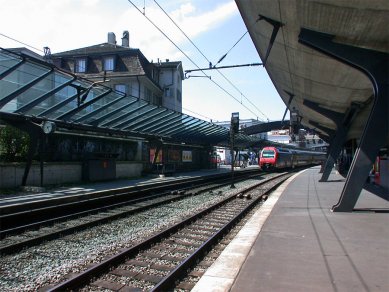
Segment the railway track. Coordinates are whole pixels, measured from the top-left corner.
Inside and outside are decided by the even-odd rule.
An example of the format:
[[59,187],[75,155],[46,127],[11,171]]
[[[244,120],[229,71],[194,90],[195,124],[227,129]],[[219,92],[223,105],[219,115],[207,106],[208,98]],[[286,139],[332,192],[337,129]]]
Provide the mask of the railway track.
[[[0,207],[0,219],[2,226],[0,233],[0,240],[12,234],[17,234],[24,231],[36,229],[43,225],[48,225],[55,222],[73,219],[82,216],[94,214],[107,211],[111,209],[120,207],[150,199],[160,196],[161,197],[170,194],[172,190],[184,190],[192,188],[196,185],[223,184],[224,180],[226,184],[230,177],[228,174],[219,174],[211,176],[190,178],[151,185],[147,185],[93,192],[81,195],[77,195],[46,200],[42,200],[2,207]],[[236,174],[236,180],[243,180],[252,175],[257,175],[259,171],[241,171]]]
[[[8,234],[11,234],[0,241],[0,254],[9,254],[14,253],[21,249],[37,245],[45,241],[51,240],[89,228],[115,220],[152,208],[174,201],[180,200],[186,197],[197,195],[204,192],[211,191],[224,185],[230,184],[230,180],[222,179],[211,183],[207,181],[203,182],[199,185],[170,191],[165,191],[155,194],[151,194],[124,202],[117,203],[95,209],[52,218],[23,225],[7,229],[1,231],[4,237]],[[31,215],[29,212],[21,212],[16,214],[4,215],[2,219],[10,217],[17,222],[26,221],[26,218],[20,219],[21,217]],[[237,181],[253,177],[253,173],[248,176],[241,176]],[[26,232],[12,236],[14,232],[27,230]],[[2,220],[2,230],[4,225]],[[36,212],[34,209],[31,213]],[[71,203],[70,207],[74,206]],[[180,185],[175,184],[176,187]]]
[[[81,289],[81,291],[98,291],[106,289],[117,291],[121,289],[135,289],[157,291],[167,291],[175,288],[179,289],[188,290],[194,285],[191,276],[199,276],[205,264],[201,261],[208,252],[253,208],[266,198],[272,190],[290,176],[290,174],[281,174],[256,184],[242,191],[235,193],[190,217],[154,235],[131,247],[124,249],[101,262],[76,275],[71,275],[68,280],[54,286],[46,287],[48,291],[61,291],[75,289]],[[177,288],[176,284],[178,279],[187,279],[180,282]],[[196,267],[200,262],[200,267]]]

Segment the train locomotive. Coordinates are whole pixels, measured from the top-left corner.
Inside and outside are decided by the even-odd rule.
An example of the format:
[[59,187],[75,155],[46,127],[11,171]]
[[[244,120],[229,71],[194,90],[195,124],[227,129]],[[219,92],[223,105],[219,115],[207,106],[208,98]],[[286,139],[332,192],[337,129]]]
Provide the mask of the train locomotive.
[[304,166],[315,165],[320,164],[324,162],[326,158],[326,154],[324,152],[320,152],[304,150],[290,149],[275,147],[264,147],[260,153],[259,162],[259,167],[263,170],[275,170],[287,168],[292,168],[300,166]]

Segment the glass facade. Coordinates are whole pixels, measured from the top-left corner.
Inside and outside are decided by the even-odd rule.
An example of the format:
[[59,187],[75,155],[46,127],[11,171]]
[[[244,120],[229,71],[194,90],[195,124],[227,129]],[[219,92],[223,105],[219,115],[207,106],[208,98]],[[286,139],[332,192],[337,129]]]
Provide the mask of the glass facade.
[[[159,106],[153,105],[146,101],[126,94],[126,88],[119,84],[116,91],[95,82],[78,78],[74,75],[58,69],[52,65],[33,58],[21,56],[0,48],[0,118],[6,119],[8,114],[17,114],[21,117],[30,116],[42,121],[49,120],[70,124],[75,123],[79,126],[92,126],[104,131],[113,130],[120,131],[123,135],[162,138],[170,141],[212,145],[229,144],[229,130],[224,127],[208,122]],[[237,134],[235,141],[247,144],[258,143],[259,140],[243,134]]]

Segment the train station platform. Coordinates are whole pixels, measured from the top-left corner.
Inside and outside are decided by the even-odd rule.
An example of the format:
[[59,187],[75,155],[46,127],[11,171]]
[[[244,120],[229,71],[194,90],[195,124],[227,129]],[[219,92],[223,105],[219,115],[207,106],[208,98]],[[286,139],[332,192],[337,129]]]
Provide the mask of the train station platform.
[[[176,180],[182,180],[188,178],[207,176],[230,172],[232,168],[228,165],[221,165],[214,169],[207,169],[194,171],[178,172],[170,176],[148,175],[138,178],[112,180],[110,181],[92,182],[69,184],[65,186],[54,186],[43,189],[39,187],[27,187],[25,191],[14,190],[14,192],[0,193],[0,208],[15,204],[21,204],[36,201],[48,200],[56,198],[87,194],[93,192],[104,191],[110,189],[121,189],[135,186],[150,185]],[[254,168],[258,168],[258,166],[254,165],[247,168],[249,169]],[[236,167],[234,171],[242,171],[243,169]]]
[[332,171],[328,182],[320,182],[319,167],[313,167],[295,175],[277,189],[264,204],[262,209],[254,215],[206,272],[192,291],[354,291],[389,291],[389,201],[368,191],[363,190],[356,205],[357,211],[349,213],[333,213],[330,208],[337,203],[346,179]]

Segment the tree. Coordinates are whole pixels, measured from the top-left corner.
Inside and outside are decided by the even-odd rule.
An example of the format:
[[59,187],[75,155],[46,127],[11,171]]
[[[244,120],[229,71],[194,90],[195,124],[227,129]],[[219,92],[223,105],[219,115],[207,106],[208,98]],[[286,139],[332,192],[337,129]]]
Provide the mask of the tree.
[[1,157],[3,161],[18,161],[25,160],[29,145],[29,135],[26,133],[14,127],[8,125],[4,127],[0,127],[0,151]]

